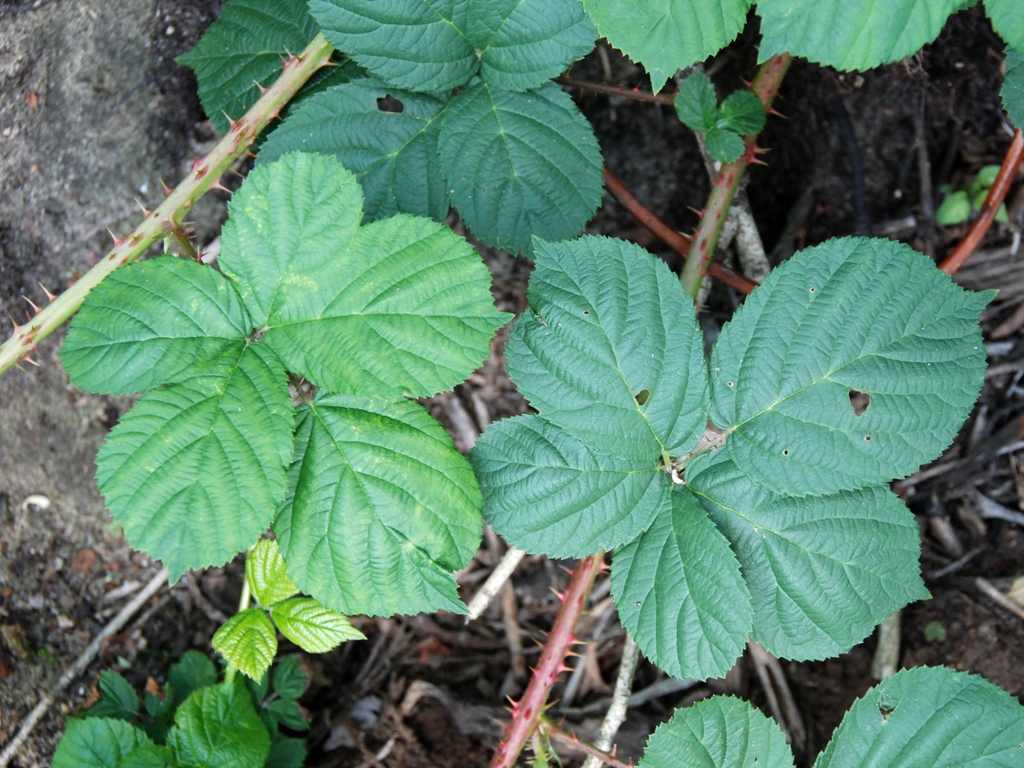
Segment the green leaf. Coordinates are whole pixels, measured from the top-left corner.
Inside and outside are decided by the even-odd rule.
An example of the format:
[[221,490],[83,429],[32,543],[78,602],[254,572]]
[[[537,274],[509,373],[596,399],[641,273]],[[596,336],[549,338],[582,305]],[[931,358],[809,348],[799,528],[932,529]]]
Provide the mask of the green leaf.
[[473,233],[490,244],[512,251],[532,252],[531,236],[554,241],[576,236],[598,209],[603,193],[603,164],[593,129],[569,97],[551,82],[528,93],[511,93],[478,81],[452,100],[445,111],[440,136],[441,163],[446,170],[452,200]]
[[745,145],[741,137],[731,129],[715,126],[704,135],[707,149],[712,158],[723,163],[730,163],[739,159],[744,151]]
[[261,605],[268,606],[286,599],[298,593],[298,589],[287,573],[287,568],[276,541],[269,539],[260,539],[246,557],[246,577],[253,594]]
[[773,493],[739,471],[721,450],[713,456],[705,454],[687,468],[688,487],[698,496],[711,518],[732,544],[750,591],[753,614],[754,638],[777,656],[799,660],[820,659],[841,654],[868,635],[879,622],[906,604],[929,596],[921,579],[917,560],[920,550],[919,531],[913,517],[900,500],[883,486],[819,497],[785,497]]
[[952,226],[966,222],[971,217],[972,205],[968,193],[964,190],[957,190],[945,198],[935,214],[935,221],[942,226]]
[[307,753],[303,739],[286,737],[279,737],[274,740],[264,768],[304,768]]
[[236,683],[226,683],[197,690],[179,707],[175,720],[177,727],[170,732],[167,743],[171,748],[177,761],[195,768],[262,768],[270,750],[270,736],[257,715],[248,693],[240,680]]
[[1024,751],[1024,710],[1012,696],[980,677],[941,667],[902,670],[870,690],[848,711],[830,743],[814,764],[815,768],[885,766],[889,768],[915,768],[919,766],[1017,766]]
[[242,672],[254,680],[260,680],[270,666],[277,651],[278,645],[275,629],[273,624],[261,607],[251,607],[234,615],[216,631],[212,639],[213,648]]
[[715,696],[677,711],[669,721],[661,725],[650,738],[638,768],[793,768],[793,757],[784,735],[778,725],[748,703],[733,697]]
[[[773,271],[725,326],[712,353],[712,422],[729,433],[727,451],[741,471],[776,491],[795,495],[822,494],[885,482],[909,474],[947,448],[971,410],[982,384],[986,355],[978,325],[979,314],[994,294],[965,292],[937,269],[931,260],[903,244],[881,239],[843,238],[804,250]],[[850,400],[860,392],[871,396],[867,410],[858,416]]]
[[1019,50],[1010,47],[1006,49],[1004,80],[1001,90],[1002,103],[1005,111],[1015,126],[1019,128],[1024,127],[1024,55]]
[[270,689],[270,679],[269,670],[257,679],[246,676],[243,681],[255,707],[259,707],[261,702],[267,697]]
[[100,717],[112,718],[130,721],[138,715],[139,709],[139,703],[137,694],[128,681],[117,672],[110,670],[106,670],[100,674],[98,687],[100,695],[99,701],[83,711],[82,716],[87,718]]
[[742,135],[758,134],[763,128],[765,123],[765,113],[763,104],[755,94],[748,90],[740,90],[729,95],[722,103],[718,113],[718,124]]
[[368,70],[394,86],[428,92],[440,92],[462,86],[479,70],[487,81],[505,90],[525,91],[558,74],[592,49],[596,33],[577,0],[440,0],[428,3],[421,0],[396,0],[383,7],[371,0],[311,0],[310,8],[329,41],[347,53]]
[[162,257],[121,267],[91,291],[72,323],[60,354],[70,379],[78,386],[95,393],[126,394],[147,391],[163,383],[183,380],[193,367],[227,355],[240,353],[252,327],[230,282],[214,269],[185,259]]
[[272,678],[272,685],[274,692],[284,698],[298,699],[303,693],[308,682],[308,676],[302,669],[297,659],[293,656],[288,656],[280,660],[274,667]]
[[650,75],[653,89],[657,92],[676,71],[712,56],[734,39],[744,27],[752,0],[645,0],[583,0],[584,7],[597,26],[599,34],[637,63],[642,64]]
[[671,481],[659,466],[656,455],[646,462],[630,461],[592,450],[590,446],[534,414],[505,419],[488,427],[470,454],[484,497],[484,512],[487,522],[509,542],[521,548],[559,558],[581,557],[631,541],[650,526],[656,517],[670,506]]
[[448,389],[464,379],[488,356],[492,335],[508,316],[494,308],[488,271],[469,243],[438,222],[401,215],[358,228],[362,197],[356,178],[334,159],[306,153],[294,153],[254,170],[230,204],[231,217],[224,228],[220,265],[237,282],[243,301],[258,325],[268,327],[262,339],[280,355],[287,368],[334,392],[423,396]]
[[[436,96],[396,89],[374,79],[361,79],[329,89],[305,100],[269,137],[259,152],[258,165],[278,158],[291,151],[300,150],[334,156],[357,176],[364,194],[363,211],[367,222],[402,212],[443,220],[448,212],[449,202],[438,153],[438,139],[445,100]],[[401,103],[402,112],[382,111],[383,99],[389,96]]]
[[710,78],[704,72],[695,72],[680,84],[674,103],[677,115],[682,122],[694,131],[701,132],[709,131],[715,124],[718,113],[718,102],[713,83]]
[[1017,0],[984,0],[985,10],[995,30],[1007,44],[1019,50],[1024,48],[1024,5]]
[[310,725],[303,715],[297,703],[294,699],[277,699],[267,704],[267,710],[277,722],[292,730],[301,731],[310,729]]
[[452,571],[464,567],[475,553],[482,535],[481,497],[469,463],[457,452],[451,439],[422,406],[407,400],[372,400],[352,396],[320,394],[314,402],[301,408],[295,443],[295,459],[290,472],[291,492],[274,525],[281,550],[298,587],[331,609],[346,614],[389,615],[443,609],[463,613]]
[[118,768],[164,768],[174,765],[173,755],[170,749],[154,744],[149,744],[133,751],[124,757],[118,764]]
[[178,662],[170,667],[168,681],[173,692],[174,699],[179,702],[186,700],[195,690],[213,685],[217,682],[217,670],[212,661],[205,655],[197,651],[186,651]]
[[120,719],[92,718],[84,719],[68,718],[67,728],[54,754],[52,768],[118,768],[122,759],[137,749],[151,744],[149,738],[139,729]]
[[844,0],[757,0],[757,11],[761,18],[762,38],[759,55],[762,61],[774,55],[785,52],[842,70],[863,70],[899,60],[913,54],[936,38],[950,15],[963,7],[964,0]]
[[290,53],[299,53],[319,31],[303,0],[232,0],[223,6],[220,19],[213,24],[194,49],[178,57],[177,62],[195,70],[199,85],[199,97],[205,112],[221,133],[226,133],[229,127],[225,112],[233,119],[240,118],[258,99],[261,93],[256,85],[269,86],[282,71],[282,59]]
[[671,494],[672,503],[638,539],[615,551],[612,566],[612,590],[622,624],[636,640],[643,653],[658,667],[673,676],[701,679],[724,676],[742,653],[751,630],[750,595],[728,541],[709,519],[694,495],[683,487]]
[[114,428],[97,456],[97,480],[110,511],[134,546],[165,562],[173,582],[188,569],[223,564],[255,542],[269,525],[286,491],[285,465],[289,457],[294,414],[286,389],[285,372],[280,361],[264,344],[252,344],[239,354],[222,358],[194,371],[188,380],[149,392]]
[[349,640],[358,640],[365,639],[363,633],[353,627],[346,616],[330,610],[312,598],[295,598],[273,605],[271,614],[275,624],[286,637],[304,650],[311,653],[324,653]]

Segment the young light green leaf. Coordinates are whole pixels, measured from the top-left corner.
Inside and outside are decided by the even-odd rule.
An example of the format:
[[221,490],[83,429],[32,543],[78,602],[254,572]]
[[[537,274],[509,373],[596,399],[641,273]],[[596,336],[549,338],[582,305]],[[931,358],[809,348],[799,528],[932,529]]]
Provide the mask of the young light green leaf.
[[701,679],[724,676],[742,653],[751,630],[750,595],[728,541],[710,520],[694,495],[684,488],[678,488],[671,495],[672,503],[639,538],[615,551],[612,566],[612,590],[622,624],[636,640],[642,652],[658,667],[673,676]]
[[733,697],[715,696],[686,708],[677,710],[670,720],[660,726],[651,737],[638,768],[793,768],[793,755],[779,726],[745,701]]
[[588,444],[535,415],[513,417],[491,425],[478,441],[470,456],[484,495],[484,515],[490,525],[509,542],[529,551],[547,554],[552,557],[581,557],[631,541],[649,526],[670,504],[671,479],[659,466],[656,453],[645,461],[632,461],[593,451]]
[[1010,119],[1016,127],[1024,129],[1024,54],[1012,47],[1007,47],[1005,63],[1004,80],[1001,90],[1001,95],[1003,107]]
[[1009,694],[980,677],[942,667],[926,668],[903,669],[870,690],[848,711],[830,743],[814,764],[814,768],[865,768],[884,765],[888,768],[916,768],[920,766],[1017,766],[1024,751],[1024,708]]
[[718,123],[723,126],[741,135],[757,134],[763,129],[765,122],[765,113],[763,104],[754,93],[748,90],[741,90],[732,93],[721,104],[718,114]]
[[158,385],[187,378],[191,368],[227,355],[240,354],[253,328],[229,280],[212,268],[184,259],[163,257],[121,267],[91,291],[72,323],[59,355],[73,383],[94,393],[123,394],[146,392]]
[[122,760],[136,750],[151,744],[149,738],[139,729],[120,719],[96,718],[81,719],[68,718],[67,728],[54,754],[52,768],[118,768]]
[[118,719],[130,721],[135,718],[139,711],[139,705],[138,696],[129,682],[117,672],[111,670],[107,670],[101,673],[98,686],[100,695],[100,700],[81,712],[83,717],[90,718],[101,717]]
[[[979,313],[993,297],[991,293],[968,293],[957,286],[926,257],[903,244],[881,239],[843,238],[804,250],[772,272],[725,326],[712,353],[712,422],[729,433],[727,449],[737,466],[755,480],[779,492],[796,495],[819,494],[864,487],[908,475],[948,446],[974,405],[983,380],[985,353],[978,324]],[[850,401],[865,392],[871,400],[860,416]]]
[[212,648],[242,672],[254,680],[260,680],[270,666],[277,652],[278,644],[274,625],[261,607],[250,607],[234,615],[217,630],[212,639]]
[[205,655],[197,651],[186,651],[178,662],[170,667],[168,678],[174,700],[180,703],[188,698],[195,690],[215,684],[217,680],[217,671],[212,661]]
[[294,598],[275,604],[271,610],[271,615],[278,628],[287,638],[304,650],[311,653],[326,653],[346,641],[366,639],[362,632],[353,627],[346,616],[330,610],[312,598]]
[[1017,0],[985,0],[984,5],[988,16],[995,30],[1008,45],[1019,50],[1024,49],[1024,5]]
[[287,574],[287,568],[276,541],[269,539],[260,539],[246,557],[246,577],[254,596],[261,605],[269,606],[293,596],[300,591]]
[[307,755],[304,738],[279,737],[273,741],[267,760],[262,768],[303,768]]
[[896,61],[913,54],[936,38],[950,15],[964,7],[964,0],[889,0],[880,3],[875,0],[757,0],[757,11],[761,18],[762,39],[759,53],[761,60],[785,52],[842,70],[865,70],[879,65]]
[[268,326],[262,339],[280,355],[287,368],[334,392],[424,396],[448,389],[464,379],[486,358],[493,333],[508,317],[494,308],[488,271],[469,243],[438,222],[401,215],[358,228],[362,197],[356,178],[333,158],[295,152],[254,171],[232,201],[222,240],[221,266],[239,284],[239,291],[257,324]]
[[195,768],[262,768],[270,750],[270,736],[257,714],[244,684],[239,679],[234,683],[224,683],[196,691],[179,708],[175,717],[176,728],[169,733],[167,743],[171,748],[178,763]]
[[290,472],[291,491],[273,526],[291,575],[302,590],[338,613],[380,615],[439,610],[464,612],[451,571],[464,567],[475,553],[482,534],[481,497],[469,463],[457,451],[449,436],[422,406],[407,400],[373,400],[345,395],[318,396],[314,403],[301,407],[295,442],[295,459]]
[[694,447],[706,428],[709,399],[703,337],[690,299],[664,263],[636,245],[609,238],[590,236],[569,242],[552,243],[536,240],[534,270],[528,289],[529,309],[514,322],[506,348],[509,374],[519,390],[546,421],[571,433],[592,451],[629,460],[634,468],[655,468],[663,455],[677,456]]
[[584,7],[597,26],[599,34],[635,61],[643,65],[650,75],[653,89],[657,92],[677,70],[704,60],[718,52],[737,36],[744,26],[752,0],[616,0],[583,0]]
[[919,531],[912,515],[897,497],[882,486],[818,497],[788,497],[775,494],[740,472],[721,450],[714,455],[704,454],[687,468],[688,487],[698,496],[714,522],[730,542],[742,568],[752,598],[754,638],[777,656],[798,660],[821,659],[842,653],[864,638],[884,618],[909,603],[929,596],[922,582],[917,561],[920,552]]
[[226,133],[229,127],[225,112],[233,119],[240,118],[260,97],[258,85],[269,86],[281,72],[282,59],[292,53],[299,53],[318,32],[304,0],[232,0],[223,6],[220,19],[214,23],[195,48],[178,57],[177,61],[195,71],[199,84],[199,96],[205,112],[221,133]]
[[718,102],[713,83],[710,78],[704,72],[695,72],[680,84],[674,103],[677,115],[682,122],[694,131],[701,132],[709,131],[715,124],[718,112]]
[[436,96],[395,89],[378,80],[366,78],[331,88],[308,98],[269,136],[259,152],[258,165],[298,150],[336,156],[360,181],[364,195],[363,210],[367,222],[402,212],[442,220],[448,214],[449,202],[438,153],[438,137],[445,100]]
[[267,528],[286,491],[286,465],[290,455],[294,412],[289,401],[284,369],[275,355],[262,344],[252,344],[239,355],[226,357],[194,370],[188,380],[149,392],[114,428],[97,456],[97,480],[111,514],[123,527],[127,538],[136,547],[165,562],[174,581],[189,569],[224,563],[252,544]]
[[935,213],[935,221],[942,226],[952,226],[966,222],[970,218],[972,207],[970,198],[966,190],[957,190],[945,198]]
[[272,677],[272,686],[275,693],[284,698],[298,699],[303,693],[308,682],[309,678],[301,667],[297,658],[292,655],[281,659],[274,667]]
[[740,158],[745,148],[742,138],[735,132],[725,127],[715,126],[705,134],[705,140],[708,151],[712,158],[723,163],[731,163]]
[[603,193],[603,164],[593,129],[569,97],[551,82],[528,93],[511,93],[478,81],[449,102],[442,123],[440,142],[441,163],[446,170],[452,201],[474,234],[493,245],[512,251],[532,252],[531,236],[554,241],[575,237],[595,213]]

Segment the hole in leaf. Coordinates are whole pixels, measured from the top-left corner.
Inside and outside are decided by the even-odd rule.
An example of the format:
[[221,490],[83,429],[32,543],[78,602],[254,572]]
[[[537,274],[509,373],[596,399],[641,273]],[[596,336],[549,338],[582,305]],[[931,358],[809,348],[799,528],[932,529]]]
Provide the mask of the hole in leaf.
[[864,441],[868,441],[870,442],[872,438],[871,435],[866,435],[864,439],[866,440]]
[[810,287],[809,290],[809,292],[813,294],[814,293],[816,292],[816,288],[814,287]]
[[400,114],[404,112],[404,103],[390,94],[389,94],[384,97],[376,99],[378,110],[382,112],[387,112]]
[[726,382],[728,387],[732,387],[734,386],[734,382],[730,381],[728,381]]
[[877,705],[880,713],[885,721],[888,721],[890,715],[898,706],[898,700],[891,696],[885,693],[882,693],[878,700]]
[[650,391],[647,389],[643,389],[634,396],[638,406],[644,406],[648,401],[650,397]]
[[585,309],[584,311],[583,309],[583,314],[584,316],[588,316],[590,313],[590,311]]
[[784,449],[782,452],[783,457],[784,456],[788,456],[790,452],[789,451],[788,449]]
[[871,404],[871,394],[852,389],[848,393],[851,406],[856,416],[859,417],[863,415]]

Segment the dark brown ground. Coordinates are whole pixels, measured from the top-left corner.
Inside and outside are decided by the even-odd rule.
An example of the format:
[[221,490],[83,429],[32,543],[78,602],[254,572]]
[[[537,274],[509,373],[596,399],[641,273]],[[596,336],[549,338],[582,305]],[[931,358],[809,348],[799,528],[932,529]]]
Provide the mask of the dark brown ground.
[[[161,179],[177,182],[190,152],[201,154],[212,137],[195,100],[193,79],[170,60],[193,44],[218,13],[218,0],[53,1],[36,11],[0,16],[0,312],[23,319],[23,295],[42,302],[38,281],[61,290],[106,249],[105,226],[124,232],[136,222],[133,198],[151,202]],[[957,15],[937,43],[912,59],[863,74],[843,75],[798,61],[785,80],[777,107],[788,119],[771,118],[762,139],[769,165],[752,171],[747,193],[774,264],[805,244],[856,232],[889,234],[942,257],[963,232],[930,224],[940,184],[965,184],[982,165],[999,162],[1009,142],[998,101],[1001,44],[977,9]],[[155,566],[128,548],[105,513],[91,477],[94,451],[130,400],[90,396],[69,386],[56,358],[59,338],[42,344],[37,367],[0,376],[0,745],[7,742],[28,710]],[[523,663],[534,664],[558,605],[551,591],[569,580],[560,564],[529,557],[482,619],[466,627],[460,618],[445,615],[364,622],[368,640],[305,661],[314,681],[303,700],[312,718],[310,766],[483,766],[499,736],[504,696],[521,692]],[[1024,335],[1017,327],[990,345],[991,374],[975,414],[936,468],[895,486],[922,523],[922,567],[933,598],[903,611],[901,664],[943,664],[980,673],[1018,697],[1024,693],[1024,623],[980,594],[974,578],[983,576],[1005,592],[1013,578],[1024,575],[1024,529],[980,514],[976,491],[1012,510],[1024,509],[1024,484],[1014,451],[999,450],[1022,439]],[[212,570],[155,597],[142,617],[120,634],[40,726],[14,765],[47,765],[66,714],[81,705],[102,668],[118,668],[139,687],[189,648],[210,652],[209,637],[237,600],[241,570],[236,566]],[[645,204],[674,227],[692,229],[709,187],[693,137],[667,108],[586,93],[579,102],[597,129],[607,164]],[[872,684],[869,667],[876,642],[872,637],[846,655],[826,662],[782,665],[808,733],[799,764],[810,765],[853,700]],[[587,736],[601,721],[624,637],[600,580],[579,635],[589,638],[589,662],[554,710]],[[490,362],[454,393],[434,398],[432,408],[463,449],[488,422],[525,409],[501,367],[500,338]],[[766,697],[749,658],[725,680],[683,688],[633,708],[618,740],[623,757],[637,757],[649,732],[675,708],[713,692],[737,692],[767,710]],[[1024,272],[1008,248],[1013,232],[998,225],[958,279],[970,287],[1001,289],[983,324],[988,334],[1024,300]],[[529,264],[484,248],[500,308],[521,311]],[[707,65],[723,94],[754,74],[756,29]],[[634,239],[674,263],[677,259],[609,197],[589,230]],[[574,77],[645,88],[642,71],[607,48],[608,69],[597,52],[573,68]],[[460,580],[469,598],[504,550],[490,538]],[[708,330],[727,319],[740,297],[718,287],[709,299]],[[214,237],[224,200],[209,198],[197,222],[202,241]],[[643,661],[633,690],[645,690],[664,676]],[[515,667],[507,633],[520,634],[523,650]]]

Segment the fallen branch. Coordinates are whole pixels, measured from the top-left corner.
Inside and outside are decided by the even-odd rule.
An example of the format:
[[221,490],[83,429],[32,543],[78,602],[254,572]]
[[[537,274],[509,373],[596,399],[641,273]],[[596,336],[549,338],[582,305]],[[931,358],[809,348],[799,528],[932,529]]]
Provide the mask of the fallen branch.
[[467,623],[480,617],[480,616],[510,577],[527,552],[510,545],[501,560],[467,606],[468,610],[466,618]]
[[[607,753],[610,749],[616,733],[626,717],[635,670],[639,655],[639,649],[633,637],[627,632],[621,657],[618,675],[612,697],[612,702],[599,730],[597,739],[594,745],[597,749]],[[601,760],[607,762],[604,757],[590,754],[582,768],[599,768]]]

